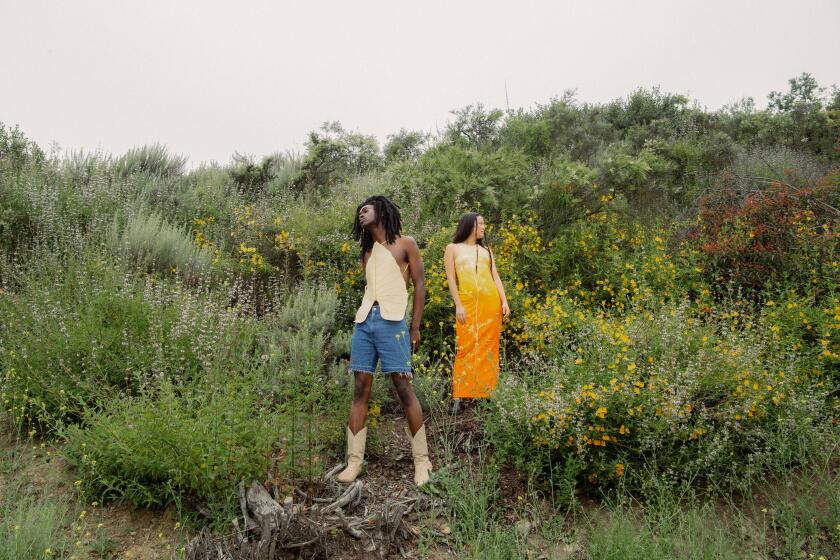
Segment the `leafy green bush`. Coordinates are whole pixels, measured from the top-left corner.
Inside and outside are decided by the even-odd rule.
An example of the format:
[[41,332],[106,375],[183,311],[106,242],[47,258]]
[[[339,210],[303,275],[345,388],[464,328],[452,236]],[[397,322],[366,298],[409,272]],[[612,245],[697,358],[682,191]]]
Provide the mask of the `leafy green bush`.
[[8,188],[6,184],[0,183],[2,190],[2,197],[0,197],[0,250],[7,255],[13,254],[19,250],[25,250],[31,241],[37,234],[37,214],[31,202],[22,190]]
[[324,286],[315,285],[301,288],[289,296],[287,303],[264,318],[262,339],[268,366],[272,377],[270,391],[275,392],[279,401],[301,397],[309,398],[308,392],[320,390],[329,375],[333,372],[332,368],[338,358],[349,354],[349,348],[332,346],[331,341],[341,330],[336,321],[336,313],[338,305],[338,296],[334,290]]
[[671,172],[673,165],[668,161],[649,148],[645,148],[634,155],[628,146],[616,143],[611,145],[598,155],[597,166],[600,172],[599,183],[623,194],[628,198],[644,201],[648,195],[662,189],[662,177]]
[[205,218],[212,217],[218,221],[224,222],[230,219],[232,211],[237,205],[239,196],[230,186],[230,175],[225,169],[217,166],[206,166],[190,171],[179,183],[176,208],[177,218],[174,223],[184,224],[190,223],[196,218]]
[[46,158],[44,153],[37,144],[29,140],[18,127],[8,128],[0,121],[0,172],[10,171],[17,178],[27,166],[33,165],[37,166],[43,163]]
[[387,163],[409,160],[414,161],[420,156],[429,140],[429,134],[417,131],[409,131],[405,129],[401,129],[398,133],[389,135],[387,142],[383,148],[383,154]]
[[227,521],[235,503],[236,487],[240,480],[263,479],[272,467],[271,455],[281,437],[290,435],[279,414],[264,406],[257,384],[249,382],[248,361],[242,361],[237,371],[216,371],[203,382],[189,387],[177,387],[165,379],[152,392],[135,397],[111,399],[98,411],[88,410],[81,425],[69,427],[64,433],[67,442],[64,453],[78,474],[80,488],[87,496],[100,501],[119,499],[144,507],[163,506],[171,503],[184,504],[185,500],[198,500]]
[[619,130],[627,130],[636,127],[648,126],[662,120],[675,120],[686,110],[689,100],[685,96],[661,92],[660,87],[655,87],[650,90],[639,88],[624,99],[614,101],[606,107],[606,119]]
[[137,197],[138,188],[133,179],[116,181],[107,156],[79,153],[72,154],[63,160],[51,160],[38,165],[28,165],[20,169],[18,179],[9,169],[0,172],[0,247],[9,248],[7,255],[16,253],[24,258],[31,250],[49,248],[53,253],[66,256],[76,254],[90,242],[100,244],[110,228],[114,213],[127,205]]
[[443,223],[454,222],[464,212],[477,209],[494,221],[503,215],[503,209],[524,208],[531,191],[526,181],[528,160],[521,152],[505,147],[489,152],[459,144],[443,144],[430,149],[421,156],[416,164],[405,163],[393,169],[394,182],[400,187],[398,202],[406,207],[408,200],[419,204],[421,222]]
[[383,162],[377,141],[374,137],[347,131],[337,122],[327,122],[321,128],[321,132],[311,132],[307,144],[307,152],[298,174],[291,182],[298,190],[308,186],[333,186],[337,181],[349,179],[357,175],[376,171],[382,168]]
[[600,187],[595,183],[597,172],[584,164],[570,160],[564,157],[558,157],[551,161],[546,167],[541,176],[539,185],[533,194],[531,204],[534,214],[538,217],[540,229],[546,238],[555,239],[568,229],[568,226],[581,218],[587,210],[595,211],[604,203],[600,198],[608,193],[608,189]]
[[350,337],[337,321],[339,296],[328,286],[317,285],[303,287],[288,297],[286,304],[264,319],[261,347],[266,359],[266,392],[283,412],[292,426],[289,436],[285,441],[283,465],[289,472],[306,475],[311,479],[319,465],[315,464],[314,457],[322,455],[326,447],[345,436],[342,427],[346,421],[347,409],[345,404],[350,396],[348,366]]
[[264,191],[281,191],[289,187],[301,172],[303,161],[299,156],[291,152],[284,153],[277,153],[264,157],[259,163],[255,163],[252,157],[236,153],[233,158],[232,164],[229,170],[230,175],[238,189],[244,193],[252,196],[260,194]]
[[469,105],[461,109],[450,112],[455,116],[454,121],[448,124],[445,134],[445,139],[452,143],[468,147],[479,148],[490,147],[497,143],[503,115],[502,111],[497,109],[485,110],[483,104],[479,103],[475,105]]
[[607,119],[604,108],[594,105],[580,105],[575,99],[575,91],[566,91],[562,97],[552,99],[548,104],[540,105],[532,112],[521,110],[509,114],[500,133],[501,138],[505,144],[522,150],[532,157],[549,159],[557,157],[564,157],[585,164],[590,164],[594,156],[606,145],[620,139],[621,135]]
[[60,169],[69,184],[82,188],[89,185],[97,177],[109,173],[113,165],[113,163],[110,156],[97,152],[86,152],[82,150],[70,152],[60,163]]
[[[346,418],[346,407],[335,403],[347,396],[346,365],[335,360],[349,349],[335,346],[330,339],[335,330],[336,294],[330,290],[306,288],[290,297],[287,304],[272,315],[243,326],[237,338],[228,340],[228,355],[187,384],[168,376],[148,386],[140,395],[108,400],[99,410],[87,409],[80,424],[63,431],[68,443],[65,451],[78,473],[84,492],[101,499],[125,499],[142,506],[159,506],[188,499],[199,499],[220,515],[235,505],[235,491],[238,480],[276,476],[280,479],[305,475],[311,480],[322,467],[323,455]],[[258,327],[263,333],[256,339],[250,338]]]

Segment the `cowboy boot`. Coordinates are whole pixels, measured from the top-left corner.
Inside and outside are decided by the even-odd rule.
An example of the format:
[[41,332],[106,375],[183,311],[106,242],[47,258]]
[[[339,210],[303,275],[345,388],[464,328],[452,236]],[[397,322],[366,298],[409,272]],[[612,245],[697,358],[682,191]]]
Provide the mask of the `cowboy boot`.
[[363,428],[354,435],[348,426],[346,429],[347,435],[347,448],[346,457],[347,465],[345,469],[336,476],[336,480],[343,483],[349,483],[354,481],[360,473],[362,468],[366,442],[366,427]]
[[429,456],[425,428],[424,423],[419,429],[413,437],[409,428],[405,425],[405,432],[411,442],[412,452],[415,469],[414,480],[417,486],[421,486],[428,482],[430,473],[432,466]]

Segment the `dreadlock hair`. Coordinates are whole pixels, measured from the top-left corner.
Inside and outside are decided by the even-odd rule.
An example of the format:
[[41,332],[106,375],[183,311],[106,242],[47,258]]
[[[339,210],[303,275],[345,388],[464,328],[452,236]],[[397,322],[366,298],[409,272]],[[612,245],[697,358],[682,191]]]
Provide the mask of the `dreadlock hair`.
[[[477,226],[477,221],[479,214],[474,212],[470,212],[465,214],[459,219],[453,239],[453,243],[460,243],[468,239]],[[490,256],[492,271],[493,259],[493,255],[488,245],[485,245],[484,239],[476,239],[477,244],[487,249]]]
[[352,233],[354,239],[360,242],[360,258],[363,258],[365,254],[372,249],[374,241],[372,235],[360,225],[359,216],[359,212],[363,206],[370,204],[374,206],[377,222],[382,225],[385,230],[386,241],[390,244],[394,243],[397,237],[401,236],[401,219],[399,209],[391,200],[384,196],[380,195],[376,195],[368,198],[356,208]]

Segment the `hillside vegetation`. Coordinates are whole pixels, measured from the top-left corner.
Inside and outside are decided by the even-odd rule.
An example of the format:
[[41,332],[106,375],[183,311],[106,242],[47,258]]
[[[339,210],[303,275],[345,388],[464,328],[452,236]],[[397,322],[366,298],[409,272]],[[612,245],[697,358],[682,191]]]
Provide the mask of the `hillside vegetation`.
[[[474,104],[457,111],[440,137],[401,129],[381,147],[374,138],[330,122],[310,135],[304,154],[281,152],[258,158],[236,154],[229,164],[186,168],[186,159],[158,145],[138,147],[120,156],[98,153],[48,154],[16,127],[0,125],[0,390],[7,428],[24,440],[57,446],[80,500],[158,508],[176,504],[185,523],[226,529],[238,510],[238,481],[270,477],[289,488],[311,482],[342,459],[344,430],[352,390],[347,370],[352,318],[364,287],[358,247],[349,236],[356,206],[370,194],[387,194],[401,207],[404,232],[418,239],[426,269],[426,304],[413,384],[429,418],[449,419],[455,315],[444,277],[443,252],[463,211],[479,211],[490,225],[488,236],[513,312],[503,331],[501,383],[495,394],[475,410],[478,453],[459,454],[443,434],[431,442],[439,475],[431,487],[451,532],[422,534],[420,553],[445,541],[454,554],[472,557],[524,557],[533,539],[505,519],[530,519],[548,541],[568,540],[569,524],[554,522],[599,503],[605,513],[573,529],[586,536],[574,553],[583,558],[740,558],[749,551],[767,559],[840,555],[838,436],[840,368],[840,91],[823,89],[805,73],[760,110],[748,99],[711,113],[680,95],[641,89],[608,104],[585,104],[569,93],[533,108],[504,112]],[[12,526],[47,509],[58,527],[67,507],[40,503],[37,496],[0,507],[0,540],[24,538]],[[382,379],[376,385],[370,420],[400,413],[398,402]],[[0,558],[44,558],[39,540],[24,554],[0,543]],[[741,502],[768,490],[768,480],[802,492]],[[512,472],[525,490],[505,501],[505,477]],[[55,537],[43,537],[56,558],[83,553],[55,547]],[[738,532],[747,517],[761,529]],[[729,517],[715,514],[722,503],[733,505]]]

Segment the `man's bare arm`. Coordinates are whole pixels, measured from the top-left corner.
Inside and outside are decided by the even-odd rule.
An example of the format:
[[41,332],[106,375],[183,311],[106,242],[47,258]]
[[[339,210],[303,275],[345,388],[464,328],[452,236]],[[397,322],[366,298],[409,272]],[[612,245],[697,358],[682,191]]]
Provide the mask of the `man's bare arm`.
[[404,237],[406,244],[406,250],[409,263],[409,269],[414,287],[414,294],[412,306],[412,316],[411,333],[412,349],[416,350],[421,339],[419,331],[425,303],[424,267],[418,246],[415,240],[411,237]]

